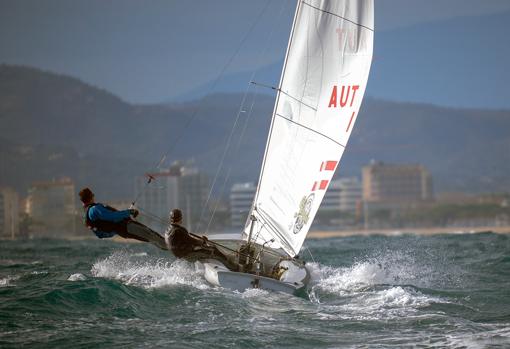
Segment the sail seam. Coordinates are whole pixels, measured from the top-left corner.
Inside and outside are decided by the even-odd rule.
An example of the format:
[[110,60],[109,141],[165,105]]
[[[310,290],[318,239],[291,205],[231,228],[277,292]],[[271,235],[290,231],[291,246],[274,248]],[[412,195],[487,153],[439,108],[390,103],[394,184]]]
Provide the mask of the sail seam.
[[319,135],[330,140],[343,148],[345,148],[345,145],[342,144],[330,137],[326,135],[311,128],[286,117],[280,114],[276,113],[275,115],[280,117],[294,124],[306,129]]
[[308,104],[304,103],[303,101],[296,98],[284,91],[279,88],[277,90],[290,98],[305,106],[306,106],[311,109],[315,111],[317,111],[317,109]]
[[361,27],[371,31],[374,32],[374,29],[371,28],[356,22],[352,20],[346,18],[339,15],[322,9],[318,7],[312,5],[304,1],[302,1],[302,3],[312,8],[327,14],[340,18],[346,21]]

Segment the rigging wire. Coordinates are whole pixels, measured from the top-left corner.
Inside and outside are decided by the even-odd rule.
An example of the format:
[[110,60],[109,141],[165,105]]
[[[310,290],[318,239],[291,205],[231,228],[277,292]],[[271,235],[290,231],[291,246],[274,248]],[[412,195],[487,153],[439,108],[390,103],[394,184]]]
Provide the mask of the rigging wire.
[[[144,209],[139,209],[141,217],[142,216],[144,216],[154,220],[157,222],[164,224],[170,224],[170,220],[162,218],[143,210]],[[235,253],[236,254],[242,256],[246,256],[251,258],[251,256],[242,252],[239,251],[231,248],[215,241],[209,240],[208,241],[208,242],[216,246],[218,246],[225,249]],[[275,251],[269,250],[265,250],[267,253],[280,258],[281,258],[285,257]],[[189,232],[189,234],[197,238],[202,238],[201,236],[193,233]]]
[[[263,50],[261,50],[257,59],[257,68],[253,71],[248,85],[245,90],[241,104],[233,126],[230,134],[234,131],[240,116],[244,109],[244,105],[252,85],[258,86],[252,82],[260,69],[262,58],[266,55],[269,48],[269,44],[272,40],[276,28],[281,22],[279,19],[281,18],[288,3],[289,2],[283,2],[277,19],[277,24],[273,25],[265,41],[266,44]],[[243,127],[233,156],[237,157],[250,119],[252,115],[256,98],[255,88],[252,93],[252,102],[246,119]],[[223,166],[224,156],[223,156],[217,171],[205,204],[203,207],[199,222],[199,229],[204,213],[206,212],[210,198],[214,189],[215,184]],[[228,170],[224,180],[220,194],[222,196],[231,173],[232,165],[231,165]],[[205,231],[208,232],[215,215],[219,202],[217,202],[214,208]],[[226,155],[230,146],[230,136],[225,148],[224,155]]]
[[[245,122],[239,138],[235,152],[235,157],[238,155],[245,132],[247,128],[248,122],[251,117],[253,108],[255,102],[255,98],[254,98],[249,111],[248,116]],[[233,166],[231,165],[228,170],[224,180],[223,183],[222,188],[220,192],[220,197],[223,195],[226,185],[230,177],[231,171]],[[206,228],[205,232],[207,233],[213,220],[216,213],[216,211],[219,205],[219,201],[218,201],[215,206],[211,215],[211,217]]]
[[[267,9],[270,3],[270,0],[268,1],[254,21],[236,49],[224,66],[223,66],[218,75],[209,89],[206,94],[207,95],[211,94],[216,88],[227,69],[232,63],[234,59],[239,53],[244,44],[252,32],[258,22]],[[180,141],[184,134],[198,114],[202,107],[202,103],[198,103],[183,129],[175,139],[171,145],[154,167],[151,168],[151,172],[159,168],[163,164],[167,157],[174,149]],[[147,188],[154,178],[148,175],[148,179],[141,191],[137,194],[132,202],[131,206],[134,207],[136,202]]]
[[305,245],[305,247],[309,254],[314,264],[315,262],[316,264],[316,262],[309,248],[307,248],[309,247]]
[[[249,121],[252,115],[256,98],[255,91],[253,91],[253,97],[251,105],[249,109],[248,117],[246,119],[239,138],[235,152],[236,156],[239,151]],[[145,210],[143,210],[143,215],[154,220],[166,225],[169,225],[169,220],[160,217]],[[246,101],[246,98],[249,93],[249,85],[243,97],[243,98],[234,127],[233,126],[232,131],[236,129],[240,114],[246,112],[242,109]],[[219,202],[218,202],[213,210],[211,218],[207,226],[206,232],[208,231],[216,212]],[[158,163],[157,168],[165,161],[166,156],[170,153],[177,142],[175,142],[171,149],[164,155]],[[221,191],[222,194],[230,176],[230,172],[232,168],[230,168],[223,184]],[[267,54],[269,43],[261,53],[258,60],[261,61],[263,55]],[[271,40],[276,26],[273,26],[266,42],[267,43]],[[280,18],[284,12],[287,3],[283,3],[278,18]],[[189,125],[198,112],[198,110],[195,110],[194,114],[188,122],[187,127]],[[144,191],[154,178],[154,177],[149,176],[149,179],[145,186]],[[260,63],[259,66],[252,74],[252,82],[260,67]],[[231,136],[230,139],[227,143],[226,150],[230,149],[231,141]],[[209,202],[214,185],[212,185],[207,202]],[[281,258],[281,254],[273,251],[272,254]],[[230,62],[226,65],[228,66],[238,52],[240,50],[237,50],[235,55],[231,57]],[[220,74],[214,85],[216,85],[225,69]],[[219,172],[223,167],[223,161],[220,161]],[[259,16],[260,17],[265,11],[269,2],[266,5],[266,6]],[[219,246],[231,250],[231,249],[216,243]],[[214,183],[216,182],[219,171],[215,178]],[[200,224],[202,220],[202,214],[199,222]],[[251,32],[256,22],[249,31]],[[203,207],[207,208],[207,204]],[[233,250],[232,251],[237,253],[237,251]],[[246,37],[243,40],[244,43]]]

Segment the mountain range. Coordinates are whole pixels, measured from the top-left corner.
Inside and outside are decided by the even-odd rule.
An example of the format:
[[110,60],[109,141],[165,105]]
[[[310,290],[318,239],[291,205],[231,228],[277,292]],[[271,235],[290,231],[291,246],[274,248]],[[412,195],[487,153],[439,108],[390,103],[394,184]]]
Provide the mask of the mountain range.
[[[208,95],[188,102],[159,105],[135,105],[127,103],[109,92],[89,85],[74,78],[23,66],[0,65],[0,185],[12,186],[23,194],[31,182],[67,176],[73,178],[77,186],[92,186],[103,197],[119,199],[132,199],[135,178],[155,169],[156,165],[164,155],[163,168],[173,161],[193,159],[195,165],[210,175],[211,182],[218,172],[217,186],[228,188],[233,182],[257,180],[268,131],[274,98],[270,95],[229,93]],[[510,182],[510,110],[458,109],[441,107],[427,104],[401,103],[366,97],[337,176],[360,176],[361,167],[373,159],[393,163],[422,163],[432,172],[437,191],[497,192],[508,191]],[[231,147],[225,152],[227,142]]]

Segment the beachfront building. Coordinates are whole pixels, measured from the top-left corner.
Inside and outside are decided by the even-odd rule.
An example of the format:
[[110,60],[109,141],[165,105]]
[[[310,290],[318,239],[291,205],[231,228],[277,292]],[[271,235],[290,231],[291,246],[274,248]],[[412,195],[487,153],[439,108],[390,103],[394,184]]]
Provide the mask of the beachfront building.
[[361,183],[357,177],[347,177],[331,181],[320,207],[315,222],[316,225],[327,226],[351,226],[356,224],[356,220],[362,199],[362,188]]
[[[135,190],[138,199],[136,203],[141,212],[139,220],[158,232],[163,233],[166,229],[168,225],[169,213],[171,209],[178,208],[182,210],[184,217],[184,223],[191,231],[197,227],[202,214],[207,196],[208,181],[206,175],[202,173],[195,167],[175,162],[170,168],[162,170],[158,172],[150,173],[136,179]],[[151,183],[147,184],[149,178]]]
[[338,180],[338,184],[340,191],[339,199],[340,203],[339,211],[343,212],[347,212],[352,214],[356,214],[359,210],[362,199],[362,185],[359,179],[355,177],[351,177],[349,178],[342,178]]
[[320,210],[325,211],[334,211],[355,214],[359,208],[362,198],[362,185],[358,178],[354,177],[349,177],[347,178],[342,178],[331,181],[320,207]]
[[250,183],[236,183],[231,187],[230,196],[231,225],[236,228],[243,227],[247,220],[248,214],[251,208],[252,203],[256,192],[256,187],[254,183],[248,182]]
[[13,189],[6,187],[0,187],[0,238],[6,238],[15,239],[19,232],[19,197],[17,193]]
[[433,197],[432,188],[432,179],[429,173],[423,165],[395,165],[379,162],[363,167],[363,200],[370,202],[399,201],[410,202],[430,201]]
[[433,191],[432,178],[430,174],[424,166],[419,164],[387,164],[380,162],[374,162],[362,168],[363,196],[363,203],[366,228],[370,220],[377,220],[380,226],[386,221],[393,219],[409,209],[414,209],[427,204],[433,201]]
[[380,162],[376,162],[362,168],[363,184],[363,200],[369,202],[376,202],[393,201],[414,202],[429,201],[433,199],[432,179],[429,173],[423,165],[405,164],[401,165],[387,164]]
[[34,236],[42,236],[59,237],[75,235],[76,229],[76,214],[77,216],[75,186],[72,180],[68,178],[62,178],[62,179],[50,181],[33,183],[29,189],[26,211],[32,222],[31,230]]

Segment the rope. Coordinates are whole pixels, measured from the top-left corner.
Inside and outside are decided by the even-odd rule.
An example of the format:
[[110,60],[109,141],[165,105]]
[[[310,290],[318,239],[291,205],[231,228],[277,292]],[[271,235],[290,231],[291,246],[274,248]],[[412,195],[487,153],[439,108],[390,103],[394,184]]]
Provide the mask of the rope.
[[316,262],[309,248],[307,247],[309,246],[305,246],[305,247],[307,250],[314,264],[315,262],[316,264]]

